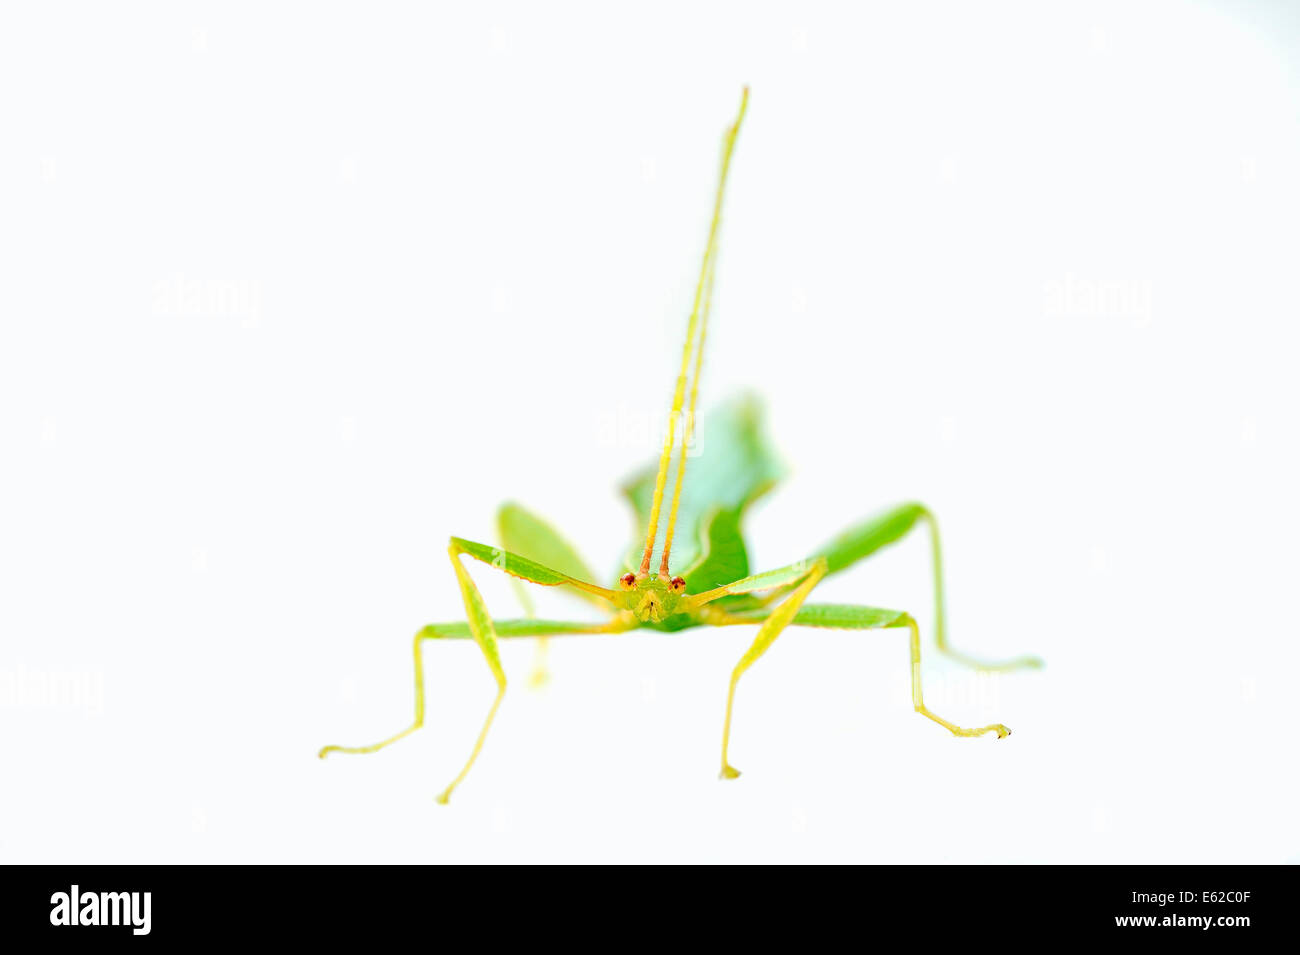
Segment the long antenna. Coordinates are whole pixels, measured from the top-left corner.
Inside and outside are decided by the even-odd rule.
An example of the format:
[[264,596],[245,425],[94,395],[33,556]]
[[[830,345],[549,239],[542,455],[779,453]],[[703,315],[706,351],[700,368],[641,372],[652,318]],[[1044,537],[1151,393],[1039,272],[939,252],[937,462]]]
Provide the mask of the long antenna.
[[[686,395],[686,381],[697,330],[700,325],[701,308],[706,286],[710,287],[716,243],[729,168],[737,136],[747,109],[749,89],[745,86],[737,118],[725,135],[721,170],[709,233],[688,326],[680,371],[677,380],[652,501],[645,546],[639,573],[643,577],[649,573],[671,456],[675,441],[677,419],[681,416]],[[683,452],[679,466],[660,574],[667,575],[667,560],[685,467],[685,441],[694,423],[689,420],[684,426]],[[700,361],[697,357],[695,372],[697,382],[693,387],[691,400],[692,418],[697,391]],[[702,334],[698,350],[702,356]],[[708,306],[706,301],[704,312],[706,322]]]
[[691,382],[691,390],[688,409],[683,428],[678,465],[659,573],[663,577],[669,577],[669,559],[680,502],[686,467],[687,452],[695,427],[697,402],[701,369],[712,297],[714,275],[716,264],[716,252],[710,261],[694,367]]

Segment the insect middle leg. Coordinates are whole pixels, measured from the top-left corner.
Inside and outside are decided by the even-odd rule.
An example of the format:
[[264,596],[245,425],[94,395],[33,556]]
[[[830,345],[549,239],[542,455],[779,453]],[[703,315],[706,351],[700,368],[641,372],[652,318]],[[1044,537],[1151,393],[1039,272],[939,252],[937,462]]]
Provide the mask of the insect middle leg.
[[[424,669],[422,651],[423,641],[442,639],[472,639],[471,627],[465,622],[429,624],[415,634],[413,645],[415,696],[413,721],[407,728],[377,743],[362,746],[327,745],[317,753],[321,759],[332,753],[366,754],[376,752],[413,733],[424,725],[425,709]],[[495,621],[496,636],[502,639],[619,632],[630,628],[630,622],[620,618],[603,623],[563,622],[529,618]],[[481,747],[484,731],[475,747],[475,755]],[[463,779],[468,766],[456,780]],[[498,703],[494,702],[493,715]],[[452,786],[443,794],[448,795]]]
[[901,539],[922,523],[929,529],[935,602],[935,636],[937,650],[948,657],[973,668],[990,671],[1003,671],[1021,668],[1040,668],[1044,665],[1039,657],[1023,656],[1005,661],[990,662],[970,656],[952,648],[947,638],[942,551],[938,525],[933,513],[921,503],[910,502],[868,519],[850,528],[813,555],[825,557],[828,564],[828,574],[832,574],[872,555],[882,548]]
[[[1001,739],[1011,734],[1011,730],[1003,724],[998,723],[972,728],[963,727],[949,721],[930,710],[924,701],[921,683],[921,650],[918,624],[911,616],[903,612],[856,605],[805,604],[799,594],[806,595],[810,583],[804,583],[778,608],[779,612],[798,597],[798,604],[781,626],[789,625],[822,628],[864,630],[871,629],[908,628],[910,637],[911,687],[914,710],[949,730],[954,735],[962,737],[977,737],[991,732]],[[733,675],[732,693],[740,673],[771,645],[779,631],[762,640],[763,632],[775,615],[765,616],[766,610],[748,610],[738,613],[730,613],[718,608],[709,608],[705,615],[707,622],[718,626],[763,623],[759,636]],[[724,778],[734,778],[740,774],[726,763],[726,734],[724,730]],[[727,729],[729,725],[731,698],[729,694]]]

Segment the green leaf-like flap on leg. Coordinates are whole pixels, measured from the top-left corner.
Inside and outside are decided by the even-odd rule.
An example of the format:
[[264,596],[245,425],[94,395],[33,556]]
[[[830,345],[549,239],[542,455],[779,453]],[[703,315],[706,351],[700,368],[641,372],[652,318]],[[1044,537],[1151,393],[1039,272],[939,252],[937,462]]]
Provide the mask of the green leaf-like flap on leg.
[[483,562],[491,565],[513,576],[545,586],[555,586],[570,582],[572,578],[528,559],[502,549],[452,536],[451,541],[459,550]]
[[[509,552],[579,580],[592,581],[597,579],[572,544],[545,520],[515,502],[508,502],[501,507],[497,515],[501,543]],[[520,600],[531,615],[531,600],[521,588]],[[597,596],[577,590],[578,595],[597,604],[603,602]]]

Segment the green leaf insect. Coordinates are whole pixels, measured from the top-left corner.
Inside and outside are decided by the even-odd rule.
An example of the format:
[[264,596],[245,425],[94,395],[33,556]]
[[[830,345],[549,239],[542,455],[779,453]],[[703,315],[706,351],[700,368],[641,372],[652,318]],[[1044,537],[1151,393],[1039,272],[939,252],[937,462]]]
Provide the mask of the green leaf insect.
[[[414,635],[415,711],[411,726],[369,747],[326,746],[318,753],[373,753],[421,728],[425,714],[422,649],[427,640],[471,639],[479,646],[497,682],[497,693],[467,762],[436,800],[444,804],[470,771],[484,744],[508,684],[497,649],[501,639],[569,634],[614,634],[644,628],[673,631],[702,626],[759,625],[754,641],[733,669],[728,689],[721,753],[721,778],[738,777],[727,757],[736,688],[745,671],[759,659],[788,626],[858,630],[906,629],[910,636],[913,709],[959,736],[1010,735],[1002,723],[965,729],[929,711],[922,697],[919,628],[906,612],[856,605],[808,603],[809,595],[822,580],[870,556],[922,526],[929,533],[934,583],[937,650],[975,668],[997,670],[1042,666],[1037,658],[1024,657],[1001,663],[984,663],[951,650],[946,638],[940,538],[934,515],[922,504],[906,503],[853,526],[821,548],[784,568],[752,573],[742,532],[745,510],[777,484],[783,472],[762,431],[760,407],[748,398],[725,406],[703,425],[695,445],[695,409],[712,293],[719,227],[729,168],[749,98],[745,89],[736,121],[725,131],[719,182],[662,449],[658,462],[626,483],[623,490],[647,533],[630,550],[626,572],[607,588],[593,582],[594,575],[574,548],[547,523],[515,503],[505,504],[499,512],[500,548],[452,536],[448,552],[464,604],[464,621],[425,626]],[[590,623],[535,619],[524,584],[564,588],[608,611],[605,621]],[[514,577],[527,617],[494,621],[466,566],[465,556]]]

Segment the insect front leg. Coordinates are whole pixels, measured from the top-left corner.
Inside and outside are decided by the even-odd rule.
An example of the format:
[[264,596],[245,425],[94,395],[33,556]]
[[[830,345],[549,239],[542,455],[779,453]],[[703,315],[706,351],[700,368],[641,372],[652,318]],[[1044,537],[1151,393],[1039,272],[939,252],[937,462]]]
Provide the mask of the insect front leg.
[[[793,591],[765,617],[753,643],[733,669],[729,685],[724,723],[720,777],[727,779],[737,778],[741,773],[728,763],[729,740],[735,692],[740,679],[750,666],[762,656],[793,619],[809,593],[827,573],[827,561],[819,557],[809,568],[789,582],[796,584]],[[733,586],[729,588],[733,592],[745,592]],[[709,621],[710,615],[706,607],[705,619]]]
[[935,636],[937,649],[948,657],[973,668],[990,671],[1003,671],[1021,668],[1040,668],[1044,665],[1040,657],[1022,656],[1007,661],[989,662],[973,657],[953,649],[947,639],[942,551],[938,525],[933,513],[922,504],[911,502],[887,511],[853,526],[818,551],[814,556],[824,556],[828,563],[828,573],[832,574],[872,555],[887,545],[897,542],[919,525],[924,524],[929,532],[935,600]]
[[500,660],[493,621],[476,586],[460,560],[461,550],[453,539],[448,552],[455,571],[461,592],[471,636],[480,648],[497,684],[497,693],[468,759],[460,772],[435,800],[446,805],[452,792],[465,778],[479,755],[505,693],[507,682]]

